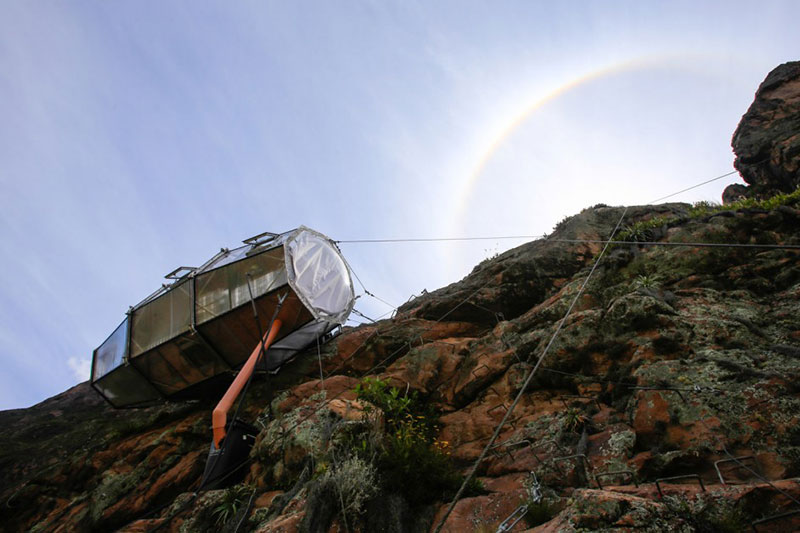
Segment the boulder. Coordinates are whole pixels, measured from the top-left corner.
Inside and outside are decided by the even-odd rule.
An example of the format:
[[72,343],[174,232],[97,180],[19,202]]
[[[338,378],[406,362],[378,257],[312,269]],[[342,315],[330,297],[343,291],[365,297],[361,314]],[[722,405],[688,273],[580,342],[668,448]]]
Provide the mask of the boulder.
[[732,138],[732,146],[736,156],[734,165],[749,186],[745,189],[738,185],[732,185],[723,193],[723,198],[734,199],[742,194],[759,197],[769,196],[777,192],[792,192],[800,185],[800,60],[783,64],[771,71],[756,92],[754,101],[741,120]]

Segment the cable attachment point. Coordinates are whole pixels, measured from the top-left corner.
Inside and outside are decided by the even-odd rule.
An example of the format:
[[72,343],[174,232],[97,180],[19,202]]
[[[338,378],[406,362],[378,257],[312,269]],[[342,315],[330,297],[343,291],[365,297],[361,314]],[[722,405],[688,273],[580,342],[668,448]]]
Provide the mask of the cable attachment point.
[[527,491],[530,501],[536,504],[540,503],[543,498],[541,483],[539,481],[534,471],[530,471],[530,476],[525,483]]

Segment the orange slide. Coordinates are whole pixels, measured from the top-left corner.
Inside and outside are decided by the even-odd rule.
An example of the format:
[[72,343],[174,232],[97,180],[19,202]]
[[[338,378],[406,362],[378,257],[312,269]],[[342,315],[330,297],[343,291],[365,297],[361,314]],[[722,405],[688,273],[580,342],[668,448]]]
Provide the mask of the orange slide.
[[263,340],[263,345],[259,343],[247,360],[239,373],[213,411],[212,418],[213,440],[214,446],[219,449],[222,441],[226,435],[227,414],[246,383],[252,374],[263,350],[264,354],[274,340],[278,333],[282,324],[280,320],[275,319],[270,329]]

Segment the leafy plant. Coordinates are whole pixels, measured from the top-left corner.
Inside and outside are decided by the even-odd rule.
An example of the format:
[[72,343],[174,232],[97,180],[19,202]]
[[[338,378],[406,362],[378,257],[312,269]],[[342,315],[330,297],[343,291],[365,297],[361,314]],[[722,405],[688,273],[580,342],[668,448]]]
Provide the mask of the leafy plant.
[[660,280],[660,276],[654,275],[643,274],[636,277],[633,283],[636,288],[654,288],[658,287]]
[[652,240],[655,234],[654,230],[668,224],[669,220],[664,217],[656,217],[643,221],[638,221],[631,225],[626,226],[616,235],[615,240],[622,241],[626,241],[643,242]]
[[416,402],[416,390],[410,395],[400,395],[400,390],[393,387],[390,388],[386,382],[375,378],[366,378],[356,386],[355,391],[359,400],[365,400],[370,403],[381,409],[388,419],[394,419],[402,416],[407,413],[413,403]]
[[[783,205],[792,205],[800,203],[800,188],[791,193],[780,193],[766,199],[746,198],[727,204],[722,205],[706,201],[695,202],[688,212],[689,219],[702,218],[726,211],[735,211],[743,209],[752,209],[771,210]],[[672,217],[656,217],[643,221],[638,221],[625,227],[615,236],[615,240],[641,242],[652,240],[655,229],[664,226],[674,225],[680,221],[682,217],[676,216]]]
[[695,203],[689,211],[690,218],[700,218],[726,211],[733,211],[743,209],[754,209],[771,210],[783,205],[790,205],[800,201],[800,188],[791,193],[779,193],[771,197],[763,199],[751,198],[744,198],[735,202],[723,205],[703,201]]
[[[404,393],[381,380],[367,378],[355,388],[358,398],[374,405],[383,411],[385,419],[385,432],[377,455],[377,466],[381,481],[388,490],[399,491],[413,505],[428,503],[453,493],[460,485],[463,479],[450,458],[449,443],[436,438],[439,428],[436,424],[436,412],[418,399],[416,392]],[[363,442],[357,444],[356,450],[369,449],[369,444],[362,438]],[[473,491],[481,490],[476,481],[468,487]]]
[[212,516],[215,520],[216,525],[222,525],[226,523],[238,513],[244,503],[248,501],[252,489],[245,485],[237,485],[226,490],[223,494],[222,498],[214,508],[212,512]]
[[566,227],[567,223],[571,220],[572,216],[566,216],[560,220],[553,228],[553,232],[556,232]]
[[563,426],[565,430],[573,432],[579,432],[589,420],[588,416],[587,416],[578,409],[574,407],[569,407],[564,414],[563,422]]
[[704,201],[699,201],[692,204],[692,207],[689,211],[690,217],[695,218],[699,217],[704,216],[709,213],[717,211],[722,206],[719,204],[714,202]]

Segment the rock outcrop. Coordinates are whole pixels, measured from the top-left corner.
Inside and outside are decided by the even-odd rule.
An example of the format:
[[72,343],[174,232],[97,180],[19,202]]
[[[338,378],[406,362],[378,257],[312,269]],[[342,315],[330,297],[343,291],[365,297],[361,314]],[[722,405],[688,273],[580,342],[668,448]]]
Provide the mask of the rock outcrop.
[[732,146],[736,156],[734,165],[749,186],[733,185],[726,191],[725,199],[734,200],[741,195],[764,197],[779,192],[793,192],[800,184],[800,61],[783,64],[771,71],[758,88],[754,101],[741,120],[733,136]]
[[[513,531],[744,531],[751,525],[800,508],[800,394],[800,195],[784,194],[758,205],[698,208],[678,203],[628,208],[621,228],[626,241],[657,241],[670,246],[627,244],[601,252],[624,209],[597,205],[561,222],[550,236],[483,261],[463,280],[409,301],[390,319],[346,330],[317,350],[302,353],[276,377],[255,381],[242,415],[262,429],[251,453],[244,481],[227,489],[197,492],[210,438],[209,421],[213,401],[114,412],[84,384],[29,409],[0,413],[5,432],[0,437],[0,520],[7,531],[240,532],[431,531],[444,519],[442,532],[495,531],[509,516],[523,517]],[[464,494],[445,519],[450,500],[487,445],[489,450]],[[800,514],[787,514],[760,527],[764,531],[799,530]],[[758,176],[751,186],[785,192],[787,182],[771,185]],[[698,246],[681,243],[742,244],[747,247]],[[760,93],[787,86],[764,83]],[[517,398],[518,402],[504,426],[501,422]],[[599,265],[581,291],[594,262]]]

